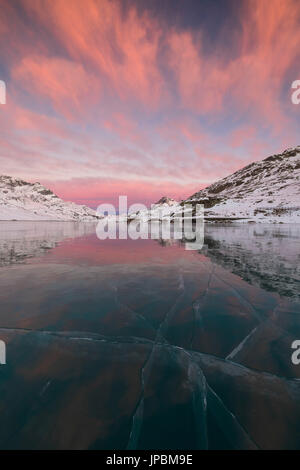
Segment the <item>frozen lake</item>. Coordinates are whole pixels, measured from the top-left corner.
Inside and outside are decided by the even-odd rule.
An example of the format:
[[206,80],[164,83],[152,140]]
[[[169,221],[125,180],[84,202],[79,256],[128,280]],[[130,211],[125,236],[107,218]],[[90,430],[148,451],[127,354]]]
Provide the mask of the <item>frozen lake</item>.
[[292,342],[300,338],[299,268],[300,227],[296,225],[250,225],[228,226],[206,225],[204,247],[201,251],[185,250],[183,242],[163,240],[98,240],[94,225],[62,222],[0,222],[0,339],[6,343],[7,365],[0,365],[0,448],[5,449],[237,449],[260,448],[284,449],[300,447],[300,366],[292,363]]

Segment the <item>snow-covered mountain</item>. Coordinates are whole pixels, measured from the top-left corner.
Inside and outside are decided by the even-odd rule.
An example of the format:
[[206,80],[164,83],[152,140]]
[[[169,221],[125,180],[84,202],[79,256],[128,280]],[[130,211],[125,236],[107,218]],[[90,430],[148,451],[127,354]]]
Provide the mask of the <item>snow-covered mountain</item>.
[[129,219],[137,219],[148,220],[169,218],[173,219],[180,215],[184,205],[189,204],[195,207],[197,203],[204,205],[205,220],[211,222],[236,221],[240,222],[289,223],[300,223],[300,146],[292,149],[287,149],[283,153],[270,156],[261,161],[255,162],[199,191],[180,203],[165,197],[152,206],[152,210],[142,211],[129,215]]
[[261,161],[252,163],[231,175],[192,195],[184,202],[199,203],[204,204],[206,218],[223,218],[260,221],[258,222],[300,222],[300,146],[286,150],[280,154],[273,155]]
[[[151,209],[147,210],[143,210],[135,212],[130,212],[128,215],[128,220],[142,219],[143,220],[160,220],[165,217],[169,217],[169,216],[174,214],[174,212],[178,210],[179,206],[178,202],[171,198],[164,196],[159,201],[154,204],[152,204]],[[120,218],[124,218],[123,214]],[[127,218],[126,214],[125,218]]]
[[82,205],[78,205],[71,202],[65,202],[48,189],[43,186],[39,183],[29,183],[20,179],[16,179],[9,176],[0,176],[0,220],[36,220],[77,221],[95,221],[99,218],[94,210]]
[[[205,219],[209,221],[227,221],[281,223],[300,223],[300,146],[298,146],[249,165],[201,190],[180,203],[168,197],[162,197],[151,209],[128,214],[128,219],[157,220],[175,218],[181,213],[182,206],[188,203],[194,206],[198,203],[204,205]],[[61,200],[51,191],[38,183],[30,183],[7,176],[0,176],[0,220],[44,220],[89,221],[98,219],[96,212],[90,208]]]

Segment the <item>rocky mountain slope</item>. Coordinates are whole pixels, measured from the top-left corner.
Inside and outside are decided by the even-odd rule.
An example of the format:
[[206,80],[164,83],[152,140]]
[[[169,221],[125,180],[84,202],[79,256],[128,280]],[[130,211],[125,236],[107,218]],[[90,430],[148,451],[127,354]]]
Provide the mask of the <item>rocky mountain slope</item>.
[[[143,210],[135,212],[130,212],[128,215],[128,220],[140,219],[145,220],[159,220],[163,218],[168,217],[178,210],[180,204],[175,200],[171,198],[164,196],[158,201],[154,204],[152,204],[151,209],[147,210]],[[127,215],[123,215],[119,217],[119,219],[123,218],[127,219]]]
[[43,186],[39,183],[29,183],[22,180],[13,178],[9,176],[0,176],[0,220],[35,220],[90,221],[99,219],[95,211],[87,207],[70,202],[65,202],[48,189]]
[[206,221],[213,222],[235,221],[242,222],[289,223],[300,223],[300,146],[292,149],[287,149],[283,153],[270,156],[261,161],[255,162],[199,191],[180,203],[165,197],[152,206],[151,210],[130,214],[130,219],[140,219],[147,220],[171,218],[177,218],[184,205],[189,204],[195,207],[197,203],[204,205],[204,213]]
[[263,222],[300,222],[300,146],[287,150],[280,154],[273,155],[261,161],[252,163],[231,175],[194,194],[184,202],[199,203],[204,204],[206,217],[211,218],[247,219]]

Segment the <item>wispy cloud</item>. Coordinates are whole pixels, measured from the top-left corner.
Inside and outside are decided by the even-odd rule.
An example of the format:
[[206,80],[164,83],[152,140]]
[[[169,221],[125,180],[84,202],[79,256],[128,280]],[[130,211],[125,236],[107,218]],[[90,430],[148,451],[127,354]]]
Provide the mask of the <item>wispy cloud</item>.
[[116,193],[128,193],[131,200],[152,201],[164,194],[182,198],[206,184],[233,171],[247,163],[289,146],[299,144],[299,110],[290,103],[290,83],[299,77],[300,41],[300,5],[298,0],[272,0],[272,9],[268,0],[243,0],[233,18],[225,15],[222,21],[215,22],[218,29],[215,40],[208,42],[214,24],[214,9],[207,27],[202,20],[197,28],[192,20],[181,26],[176,20],[170,3],[169,17],[132,1],[125,4],[116,0],[74,0],[70,3],[64,0],[20,0],[17,4],[3,0],[0,21],[0,52],[3,59],[0,69],[7,84],[7,103],[0,111],[1,172],[44,181],[58,191],[61,196],[78,201],[83,200],[95,206],[98,199],[114,200]]

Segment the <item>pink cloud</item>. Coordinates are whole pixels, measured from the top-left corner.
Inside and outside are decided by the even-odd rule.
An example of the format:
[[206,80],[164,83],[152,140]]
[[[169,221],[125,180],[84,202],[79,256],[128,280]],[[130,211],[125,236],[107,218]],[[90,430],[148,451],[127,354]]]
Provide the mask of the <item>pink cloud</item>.
[[243,3],[241,19],[242,31],[236,39],[239,45],[238,50],[234,57],[228,57],[222,43],[219,42],[213,54],[204,53],[202,34],[188,31],[172,31],[168,38],[169,48],[169,64],[176,78],[182,107],[190,109],[202,115],[209,113],[226,113],[226,106],[228,102],[235,107],[235,110],[243,113],[246,111],[259,121],[265,120],[266,125],[272,125],[277,132],[283,125],[288,126],[289,121],[281,104],[281,90],[287,73],[300,59],[300,30],[299,26],[300,16],[299,2],[295,0],[273,0],[272,5],[272,14],[270,14],[270,3],[266,0],[248,0]]
[[25,0],[24,3],[27,9],[44,27],[50,31],[67,51],[75,62],[83,63],[90,69],[96,72],[100,80],[122,100],[135,99],[151,107],[156,106],[161,98],[164,84],[157,63],[157,56],[161,32],[155,20],[149,15],[138,16],[136,9],[132,6],[125,18],[118,2],[90,0],[84,3],[80,0],[72,0],[72,9],[66,1],[56,0],[49,2]]
[[41,56],[26,56],[12,71],[12,77],[37,100],[45,98],[50,102],[57,111],[67,119],[74,119],[79,120],[85,110],[85,119],[87,109],[90,109],[92,103],[99,100],[101,95],[101,87],[99,81],[95,76],[87,72],[82,65],[71,61],[59,58],[49,58]]
[[245,126],[234,130],[231,135],[230,138],[230,142],[231,146],[235,148],[243,146],[246,143],[255,138],[256,138],[256,129],[252,126]]
[[[117,205],[119,196],[122,195],[127,195],[129,204],[136,203],[145,203],[149,205],[155,202],[164,195],[180,200],[187,197],[200,188],[199,184],[195,185],[174,184],[173,181],[161,180],[156,183],[152,181],[142,180],[136,180],[128,181],[119,179],[81,178],[78,178],[66,181],[56,181],[42,180],[43,184],[50,188],[61,197],[67,200],[72,200],[82,204],[86,204],[95,207],[102,203],[107,202]],[[84,198],[79,196],[84,194]]]
[[286,101],[282,96],[285,82],[300,61],[300,8],[298,0],[272,0],[272,9],[269,0],[245,0],[239,10],[238,27],[232,34],[225,20],[219,36],[228,41],[215,41],[215,49],[208,52],[204,29],[180,28],[145,10],[141,13],[133,4],[124,13],[120,2],[105,0],[72,0],[72,8],[66,0],[20,0],[21,10],[4,0],[0,20],[0,51],[8,78],[8,104],[0,112],[1,171],[28,179],[44,181],[66,198],[95,205],[99,199],[112,200],[119,194],[129,194],[130,200],[152,202],[164,194],[177,198],[188,196],[200,187],[237,169],[250,161],[259,159],[286,146],[297,144],[299,116],[292,106],[287,92]]

